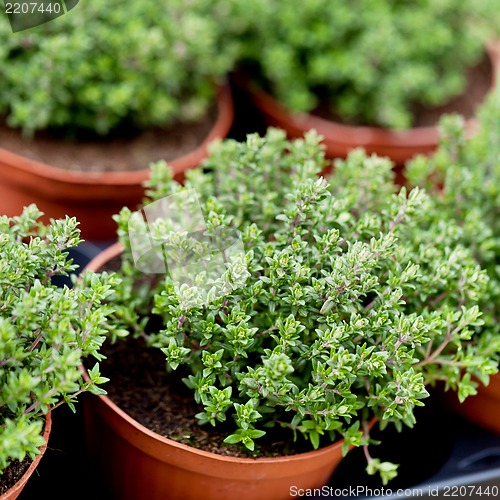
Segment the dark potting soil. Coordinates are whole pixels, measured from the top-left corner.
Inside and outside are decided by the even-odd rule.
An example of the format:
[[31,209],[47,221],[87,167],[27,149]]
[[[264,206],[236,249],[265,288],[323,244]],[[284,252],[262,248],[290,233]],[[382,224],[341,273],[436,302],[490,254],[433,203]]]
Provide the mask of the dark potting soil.
[[0,495],[2,495],[15,485],[21,478],[31,465],[32,461],[30,457],[27,455],[23,461],[14,460],[5,468],[3,472],[0,476]]
[[[421,104],[415,104],[412,109],[414,117],[413,127],[436,126],[443,115],[449,113],[457,113],[468,119],[475,116],[477,108],[482,104],[490,90],[493,76],[493,70],[489,56],[485,56],[478,65],[471,68],[467,71],[467,84],[465,90],[458,96],[454,98],[447,103],[436,107],[428,107]],[[312,113],[322,118],[338,122],[348,123],[341,118],[331,108],[324,99]],[[350,120],[348,124],[361,126],[367,124],[354,120]]]
[[[149,429],[167,438],[207,451],[227,456],[248,458],[262,456],[271,457],[294,454],[308,451],[312,449],[304,439],[293,443],[288,432],[278,427],[271,429],[273,436],[272,443],[264,437],[256,440],[256,448],[254,453],[247,451],[243,446],[225,445],[223,441],[233,428],[223,424],[215,428],[210,425],[200,426],[194,416],[204,409],[194,402],[193,394],[181,380],[182,376],[174,372],[170,374],[166,371],[165,357],[159,349],[148,348],[143,340],[128,338],[113,345],[106,344],[102,351],[108,358],[100,363],[101,373],[111,380],[102,387],[108,392],[108,397],[133,418]],[[233,420],[228,413],[228,421]]]
[[94,135],[81,137],[77,140],[69,139],[61,139],[62,135],[54,132],[42,131],[36,133],[33,139],[24,138],[19,130],[7,127],[3,121],[0,125],[0,147],[37,161],[59,168],[72,171],[96,172],[141,170],[148,168],[150,162],[162,160],[170,161],[194,150],[205,140],[217,119],[217,109],[214,105],[200,121],[189,124],[177,123],[165,128],[158,127],[135,133],[129,129],[116,130],[111,137],[103,138]]

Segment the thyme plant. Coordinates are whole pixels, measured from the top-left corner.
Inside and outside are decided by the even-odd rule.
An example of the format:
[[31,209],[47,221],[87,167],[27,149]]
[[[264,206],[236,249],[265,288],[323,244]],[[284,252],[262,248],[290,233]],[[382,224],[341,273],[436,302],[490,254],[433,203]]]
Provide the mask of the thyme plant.
[[230,0],[234,20],[230,26],[241,42],[240,59],[245,70],[253,80],[261,84],[292,111],[312,112],[320,103],[345,122],[406,129],[413,124],[415,104],[426,107],[442,105],[464,91],[467,81],[466,70],[476,65],[483,58],[485,42],[498,35],[499,18],[497,3],[491,0],[456,0],[403,2],[398,0],[344,1],[320,0],[302,1]]
[[82,2],[72,11],[54,21],[13,35],[6,15],[0,18],[0,115],[5,115],[8,126],[20,128],[28,135],[39,129],[56,128],[71,129],[73,133],[89,130],[104,135],[119,127],[144,128],[154,126],[166,126],[176,121],[190,122],[204,116],[215,97],[214,84],[219,82],[233,66],[235,53],[234,42],[228,39],[221,41],[221,33],[227,24],[226,15],[219,5],[206,0],[189,1],[170,0],[161,4],[151,0],[135,2],[89,0]]
[[[389,424],[414,426],[414,410],[429,395],[425,386],[443,378],[463,398],[473,391],[471,373],[484,377],[496,370],[486,346],[473,337],[476,327],[483,322],[478,305],[488,287],[488,278],[467,248],[460,244],[463,229],[453,221],[443,219],[435,202],[420,189],[395,192],[390,161],[356,151],[346,160],[335,163],[335,174],[327,180],[316,175],[326,166],[318,136],[311,132],[303,139],[289,142],[281,131],[270,129],[264,138],[250,134],[245,144],[229,140],[214,147],[202,170],[189,172],[185,188],[173,182],[162,164],[154,166],[148,189],[149,202],[195,188],[206,218],[206,235],[215,240],[225,230],[239,230],[244,244],[244,262],[229,259],[224,273],[211,284],[226,292],[195,306],[190,298],[197,293],[196,286],[180,286],[170,276],[144,275],[135,268],[128,236],[138,223],[125,208],[117,218],[124,249],[121,273],[123,283],[115,303],[121,336],[125,329],[163,351],[168,370],[184,370],[185,380],[201,410],[196,416],[201,425],[225,422],[232,428],[225,443],[241,443],[252,451],[264,434],[272,434],[275,427],[289,428],[291,437],[309,440],[313,449],[343,437],[345,453],[350,445],[365,446],[370,442],[368,424],[375,415],[383,428]],[[205,256],[201,236],[172,230],[167,217],[151,221],[150,234],[168,250],[191,250]],[[396,474],[396,466],[368,456],[368,472],[379,472],[385,483]],[[243,285],[233,283],[244,275]]]
[[[500,89],[497,89],[482,107],[478,116],[479,131],[471,138],[466,137],[463,117],[451,115],[444,118],[441,123],[441,144],[435,155],[429,158],[423,157],[416,158],[407,166],[407,175],[411,183],[424,186],[434,196],[442,214],[455,221],[461,227],[462,244],[468,247],[482,267],[487,271],[489,278],[487,293],[483,297],[481,305],[484,323],[481,327],[481,338],[485,345],[485,349],[499,360],[498,355],[500,348],[500,321],[498,308],[500,303],[500,145],[498,139],[500,135]],[[488,382],[488,377],[481,379],[484,384]]]
[[100,376],[98,363],[89,372],[90,382],[83,381],[80,369],[83,357],[91,356],[100,360],[99,349],[110,327],[107,323],[113,308],[105,303],[116,283],[116,278],[105,274],[88,276],[78,288],[59,288],[50,283],[53,276],[66,276],[75,269],[65,250],[81,242],[75,218],[54,221],[48,226],[36,221],[42,213],[32,204],[20,216],[0,218],[0,475],[13,460],[22,461],[28,453],[33,459],[43,444],[42,430],[45,414],[62,404],[68,404],[72,410],[79,394],[87,390],[97,395],[105,392],[97,386],[107,380]]

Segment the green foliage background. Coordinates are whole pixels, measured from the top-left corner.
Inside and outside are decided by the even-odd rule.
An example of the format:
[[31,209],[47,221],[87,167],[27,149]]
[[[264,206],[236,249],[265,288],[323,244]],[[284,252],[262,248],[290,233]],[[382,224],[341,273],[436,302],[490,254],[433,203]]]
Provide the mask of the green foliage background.
[[157,2],[152,0],[143,0],[134,2],[85,0],[69,13],[53,21],[29,30],[13,34],[6,16],[0,16],[0,114],[6,114],[8,125],[22,128],[26,133],[50,127],[59,127],[94,130],[103,135],[119,125],[142,127],[168,124],[176,120],[185,121],[195,120],[205,113],[214,98],[214,84],[219,83],[234,65],[235,47],[231,40],[222,40],[221,35],[226,24],[224,7],[207,0]]
[[497,2],[490,0],[357,0],[346,2],[342,0],[314,0],[308,1],[268,0],[230,0],[235,21],[231,25],[241,42],[241,57],[251,77],[259,80],[281,101],[294,111],[311,111],[318,105],[319,97],[344,120],[387,127],[404,128],[412,125],[412,108],[416,103],[426,106],[442,104],[465,89],[465,69],[474,65],[484,56],[484,44],[500,31],[500,16]]

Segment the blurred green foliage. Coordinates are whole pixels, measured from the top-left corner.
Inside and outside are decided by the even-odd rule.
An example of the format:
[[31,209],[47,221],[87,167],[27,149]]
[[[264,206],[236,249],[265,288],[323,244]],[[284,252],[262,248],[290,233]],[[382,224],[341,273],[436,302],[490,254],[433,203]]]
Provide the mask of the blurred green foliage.
[[274,96],[294,111],[312,111],[322,101],[347,122],[374,124],[387,127],[404,128],[412,125],[412,107],[417,103],[427,107],[442,104],[463,91],[466,82],[465,69],[479,62],[484,54],[484,43],[500,30],[500,10],[497,2],[490,0],[358,0],[347,2],[340,0],[311,0],[305,1],[273,0],[230,0],[233,20],[231,26],[241,43],[241,57],[250,75],[264,83]]
[[69,13],[53,21],[29,30],[13,34],[6,16],[0,16],[0,114],[6,114],[8,125],[21,128],[28,134],[38,129],[60,127],[93,130],[102,135],[120,125],[139,127],[165,125],[177,120],[188,121],[200,118],[214,99],[214,84],[221,80],[234,64],[235,44],[221,38],[226,12],[223,5],[212,4],[211,0],[170,0],[166,2],[143,0],[136,2],[85,0]]

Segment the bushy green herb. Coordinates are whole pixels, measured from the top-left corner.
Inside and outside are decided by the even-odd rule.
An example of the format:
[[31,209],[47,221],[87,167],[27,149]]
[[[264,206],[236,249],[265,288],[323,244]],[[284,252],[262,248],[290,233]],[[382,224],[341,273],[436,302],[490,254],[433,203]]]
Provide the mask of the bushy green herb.
[[[481,338],[485,345],[485,352],[490,352],[492,356],[500,351],[500,319],[498,310],[500,301],[500,108],[500,86],[490,97],[479,112],[479,131],[471,138],[466,138],[463,118],[453,115],[445,117],[441,124],[441,146],[431,158],[419,157],[415,159],[408,165],[407,174],[412,184],[425,186],[435,198],[442,216],[455,220],[461,228],[462,244],[469,247],[477,260],[489,275],[488,289],[482,300],[481,306],[484,324],[481,328]],[[489,378],[484,378],[482,382],[487,383]]]
[[176,120],[188,122],[200,118],[214,100],[214,86],[233,65],[234,45],[229,39],[222,43],[220,33],[226,24],[224,9],[207,0],[157,2],[150,0],[133,2],[89,0],[82,2],[71,12],[54,21],[23,32],[12,34],[6,15],[0,18],[0,114],[6,114],[9,126],[22,128],[26,133],[51,127],[93,130],[102,135],[121,125],[144,127],[169,124]]
[[312,111],[321,100],[346,122],[374,124],[387,127],[404,128],[412,125],[414,105],[434,106],[444,103],[464,90],[466,82],[465,70],[479,62],[484,52],[484,43],[499,27],[498,5],[492,0],[458,0],[422,1],[378,0],[345,2],[341,0],[279,1],[257,0],[249,3],[244,0],[232,0],[234,22],[230,25],[240,37],[246,70],[252,78],[261,80],[277,98],[294,111]]
[[42,213],[32,204],[19,216],[11,218],[0,216],[0,474],[13,459],[22,461],[27,453],[33,458],[44,443],[41,433],[46,413],[65,402],[73,409],[78,395],[86,390],[98,395],[105,392],[97,386],[107,380],[100,376],[98,363],[89,372],[90,382],[84,382],[80,369],[82,358],[91,355],[100,360],[98,351],[108,330],[113,327],[106,325],[113,308],[103,303],[109,296],[117,278],[104,275],[89,275],[78,289],[58,288],[50,283],[53,276],[66,276],[75,269],[65,250],[80,243],[76,219],[56,220],[47,227],[36,221]]
[[[261,436],[277,425],[289,429],[291,436],[307,438],[314,448],[343,436],[345,448],[368,444],[367,422],[375,415],[383,427],[392,421],[398,428],[415,423],[413,411],[428,396],[426,385],[443,379],[463,397],[473,391],[470,373],[484,377],[497,369],[487,355],[487,347],[471,337],[482,320],[478,307],[489,281],[466,247],[461,245],[462,227],[443,219],[433,200],[421,190],[395,192],[390,161],[354,151],[346,161],[336,162],[335,173],[328,181],[316,176],[326,166],[317,135],[310,132],[304,140],[287,141],[283,132],[271,129],[264,138],[250,134],[246,143],[227,141],[215,146],[204,166],[209,173],[191,171],[185,188],[172,182],[167,168],[157,164],[148,185],[150,201],[193,188],[198,192],[207,222],[207,234],[214,238],[233,227],[242,232],[248,276],[243,286],[234,287],[232,277],[242,275],[241,262],[228,261],[227,270],[214,285],[227,291],[207,304],[192,306],[197,287],[179,287],[170,277],[144,276],[134,268],[128,234],[137,229],[127,208],[118,217],[120,238],[125,246],[122,270],[124,283],[116,304],[118,320],[128,329],[164,352],[169,370],[181,367],[188,373],[185,381],[203,410],[196,416],[201,424],[230,421],[234,429],[225,442],[242,443],[252,451]],[[150,234],[180,250],[197,247],[201,238],[177,233],[176,240],[168,220],[161,218],[151,223]],[[368,471],[380,472],[385,483],[395,475],[395,467],[370,457]],[[163,326],[154,326],[160,317]]]

